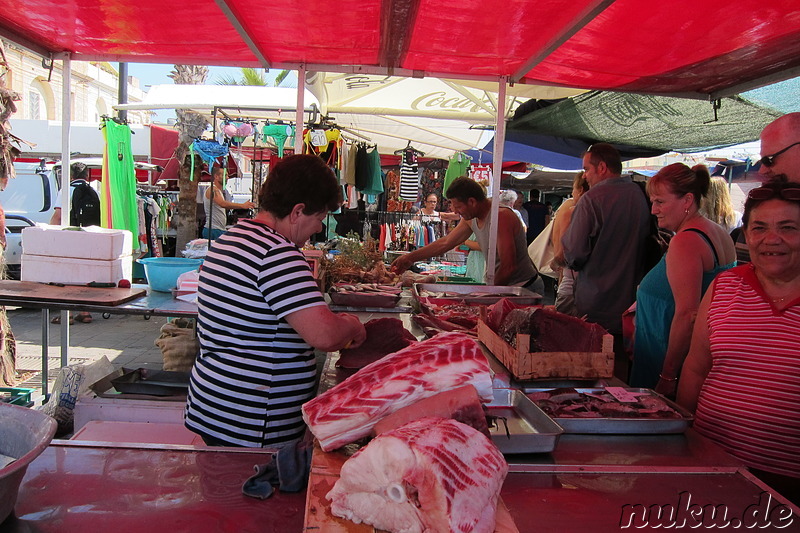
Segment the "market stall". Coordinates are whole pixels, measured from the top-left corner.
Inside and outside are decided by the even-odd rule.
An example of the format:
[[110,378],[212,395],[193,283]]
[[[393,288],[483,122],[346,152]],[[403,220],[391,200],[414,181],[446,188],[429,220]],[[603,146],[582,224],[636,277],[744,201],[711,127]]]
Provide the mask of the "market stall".
[[[509,82],[667,94],[714,100],[741,90],[792,76],[800,66],[798,7],[790,2],[744,2],[736,8],[749,16],[730,17],[730,3],[711,0],[663,4],[620,2],[524,2],[495,6],[487,12],[483,1],[454,4],[399,2],[325,2],[299,15],[293,4],[277,2],[208,1],[189,5],[142,2],[136,4],[79,2],[65,9],[61,3],[44,1],[27,6],[26,17],[19,17],[17,6],[7,3],[0,20],[3,35],[48,57],[63,60],[64,133],[69,129],[70,60],[208,63],[299,69],[301,96],[306,72],[371,73],[388,76],[468,78],[498,83],[493,106],[496,124],[494,191],[499,189]],[[559,441],[575,454],[563,457],[558,447],[519,470],[513,462],[500,494],[518,530],[618,529],[627,506],[663,505],[674,500],[676,492],[687,490],[703,505],[728,505],[741,517],[751,505],[760,505],[761,486],[688,430],[683,435],[618,437],[563,435]],[[170,513],[154,513],[160,524],[177,529],[207,525],[182,521],[196,518],[219,519],[218,513],[186,512],[180,492],[160,491],[176,478],[202,492],[202,455],[221,456],[227,474],[236,455],[227,451],[187,452],[189,458],[171,456],[163,445],[150,457],[123,457],[120,462],[99,452],[89,464],[77,462],[64,479],[57,478],[66,455],[56,444],[35,462],[23,486],[19,506],[22,520],[47,522],[48,516],[88,519],[112,490],[103,482],[122,478],[120,494],[145,495],[134,499],[118,498],[136,515],[130,516],[116,508],[103,508],[108,529],[125,522],[137,529],[148,504]],[[143,464],[158,464],[163,457],[169,462],[189,461],[189,471],[172,471],[153,479],[147,471],[145,487],[131,481]],[[93,480],[92,493],[68,507],[62,499],[76,494],[73,471],[105,474]],[[318,490],[306,499],[308,514],[327,512]],[[230,527],[245,530],[253,520],[251,503]],[[764,511],[779,524],[788,506],[776,495],[781,510],[774,514],[771,502]],[[218,500],[233,493],[242,479],[238,464],[236,478]],[[197,46],[198,35],[214,37],[214,46]],[[35,493],[53,488],[54,506]],[[442,12],[455,22],[442,31]],[[63,141],[64,163],[69,161],[69,141]],[[294,521],[299,514],[295,508],[284,505]],[[275,509],[276,499],[258,510]],[[494,251],[490,249],[488,265],[494,266]],[[119,13],[125,12],[125,24],[120,24]],[[497,220],[496,208],[492,215],[493,229]],[[537,524],[530,514],[543,516]],[[215,478],[226,477],[214,468]],[[708,20],[725,21],[710,26]]]

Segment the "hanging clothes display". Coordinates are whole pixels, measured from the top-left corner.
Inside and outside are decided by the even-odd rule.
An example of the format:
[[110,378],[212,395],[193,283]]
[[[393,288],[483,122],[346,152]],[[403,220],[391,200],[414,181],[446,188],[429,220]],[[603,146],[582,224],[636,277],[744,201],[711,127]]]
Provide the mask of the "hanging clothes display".
[[410,147],[402,150],[400,169],[400,188],[399,195],[400,199],[411,202],[415,202],[419,200],[420,184],[419,169],[417,161],[417,151]]
[[356,170],[355,174],[356,188],[361,192],[365,194],[374,195],[380,194],[384,192],[383,181],[380,165],[380,156],[377,147],[363,144],[358,144],[356,162]]
[[461,152],[456,152],[449,160],[443,185],[443,191],[447,191],[448,188],[456,178],[467,175],[467,171],[471,162],[471,157]]
[[134,163],[131,146],[131,130],[127,123],[120,123],[111,118],[105,118],[102,127],[105,144],[103,155],[103,164],[100,200],[101,208],[101,226],[108,228],[130,230],[133,237],[133,246],[136,247],[139,240],[139,226]]
[[295,129],[294,125],[284,124],[280,121],[274,125],[268,122],[262,127],[262,134],[266,140],[273,142],[277,150],[277,154],[279,158],[283,158],[284,154],[285,146],[287,139],[291,139],[290,145],[294,143],[295,133]]
[[190,146],[191,160],[190,180],[194,180],[195,170],[195,161],[194,154],[199,155],[202,161],[206,163],[209,169],[212,169],[215,164],[222,166],[226,164],[229,148],[227,145],[221,144],[213,140],[195,139]]

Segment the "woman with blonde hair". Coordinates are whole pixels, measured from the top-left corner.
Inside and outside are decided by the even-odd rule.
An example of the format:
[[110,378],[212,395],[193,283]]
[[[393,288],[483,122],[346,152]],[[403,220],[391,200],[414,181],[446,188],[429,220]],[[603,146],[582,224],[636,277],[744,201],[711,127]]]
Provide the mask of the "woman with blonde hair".
[[729,190],[729,184],[724,178],[717,176],[711,178],[709,192],[703,199],[701,203],[701,212],[710,220],[720,225],[729,233],[736,228],[742,225],[742,213],[734,210]]

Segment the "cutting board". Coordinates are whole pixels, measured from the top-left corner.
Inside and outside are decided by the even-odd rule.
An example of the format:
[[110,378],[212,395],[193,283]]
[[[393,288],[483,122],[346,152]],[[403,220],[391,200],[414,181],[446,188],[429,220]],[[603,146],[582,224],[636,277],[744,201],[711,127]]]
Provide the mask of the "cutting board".
[[[316,441],[315,443],[310,474],[306,497],[305,522],[305,531],[318,531],[328,533],[377,533],[383,530],[378,530],[367,524],[357,524],[351,521],[331,515],[330,503],[325,497],[338,479],[341,467],[348,458],[347,453],[341,451],[323,452]],[[508,509],[500,497],[497,504],[495,533],[520,533]]]
[[67,285],[63,287],[34,282],[26,282],[10,280],[0,280],[0,300],[26,302],[41,301],[50,301],[62,303],[107,306],[115,306],[146,295],[146,290],[142,288],[101,288],[81,286],[73,286]]

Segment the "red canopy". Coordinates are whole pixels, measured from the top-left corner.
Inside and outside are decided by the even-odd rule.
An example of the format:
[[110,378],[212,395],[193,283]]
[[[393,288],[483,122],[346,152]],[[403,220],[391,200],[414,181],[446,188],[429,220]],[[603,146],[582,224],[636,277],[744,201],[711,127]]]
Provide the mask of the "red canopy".
[[154,0],[31,0],[0,0],[0,34],[43,54],[69,52],[74,60],[91,60],[248,66],[297,69],[301,65],[310,71],[353,72],[474,79],[508,78],[513,82],[669,94],[714,95],[721,91],[726,94],[800,74],[800,2],[794,0],[673,0],[666,2],[647,0],[520,0],[488,2],[481,0],[201,0],[185,2]]

